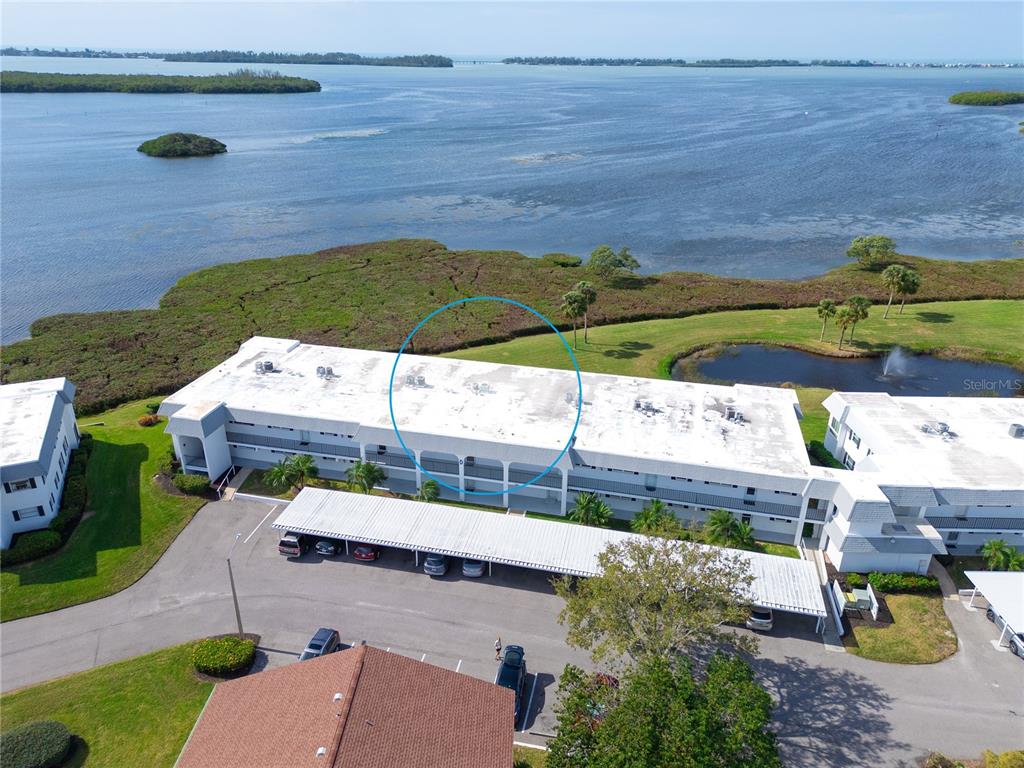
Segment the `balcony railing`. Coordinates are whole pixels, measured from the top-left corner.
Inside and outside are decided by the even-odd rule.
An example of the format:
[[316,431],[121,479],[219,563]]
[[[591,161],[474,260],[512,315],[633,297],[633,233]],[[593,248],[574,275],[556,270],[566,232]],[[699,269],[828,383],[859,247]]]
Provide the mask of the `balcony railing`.
[[358,446],[347,446],[318,442],[304,442],[269,436],[245,434],[234,432],[228,432],[226,436],[229,443],[260,447],[278,448],[299,453],[303,453],[360,458],[360,453]]

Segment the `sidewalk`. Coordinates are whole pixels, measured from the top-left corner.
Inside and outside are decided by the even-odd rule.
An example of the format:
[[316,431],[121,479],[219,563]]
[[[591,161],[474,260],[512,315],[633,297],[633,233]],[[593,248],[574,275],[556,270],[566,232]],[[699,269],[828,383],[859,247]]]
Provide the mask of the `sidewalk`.
[[241,469],[238,473],[233,476],[227,485],[223,490],[221,500],[226,501],[230,501],[250,474],[253,469],[246,467]]

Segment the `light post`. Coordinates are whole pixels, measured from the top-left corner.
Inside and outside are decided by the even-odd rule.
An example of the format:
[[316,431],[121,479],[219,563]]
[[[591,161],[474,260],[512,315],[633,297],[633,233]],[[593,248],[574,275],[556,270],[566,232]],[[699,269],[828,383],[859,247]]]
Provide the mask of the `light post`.
[[239,639],[244,639],[244,635],[239,606],[237,594],[233,577],[231,562],[231,555],[241,536],[241,533],[236,533],[235,539],[227,556],[227,562],[229,578],[231,589],[235,615],[237,624]]

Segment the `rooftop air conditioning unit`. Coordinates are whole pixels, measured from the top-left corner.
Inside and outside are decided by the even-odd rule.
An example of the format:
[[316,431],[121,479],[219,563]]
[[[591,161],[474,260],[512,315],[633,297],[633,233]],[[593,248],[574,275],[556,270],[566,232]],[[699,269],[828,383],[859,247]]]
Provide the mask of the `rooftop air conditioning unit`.
[[274,371],[275,367],[273,362],[266,359],[263,363],[263,368],[265,372],[270,372]]
[[426,386],[425,376],[421,375],[417,375],[415,380],[416,386]]
[[320,377],[324,377],[326,374],[326,370],[324,366],[317,366],[316,371],[317,376]]
[[635,400],[634,403],[634,410],[641,410],[642,406],[641,401],[639,400]]
[[1010,425],[1009,431],[1009,435],[1014,438],[1024,438],[1024,425],[1018,423],[1014,423]]
[[405,378],[406,385],[414,386],[416,384],[416,380],[415,376],[411,375],[407,375]]
[[333,369],[330,365],[325,368],[325,373],[326,377],[333,377],[334,374]]
[[261,374],[264,372],[263,363],[259,361],[258,360],[255,364],[255,369],[256,373]]

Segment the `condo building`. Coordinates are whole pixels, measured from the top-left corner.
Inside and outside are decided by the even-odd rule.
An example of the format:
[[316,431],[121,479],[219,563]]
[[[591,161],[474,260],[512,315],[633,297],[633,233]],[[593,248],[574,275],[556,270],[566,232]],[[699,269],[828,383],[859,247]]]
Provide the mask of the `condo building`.
[[13,535],[47,527],[59,510],[70,453],[80,444],[73,406],[75,386],[64,377],[0,386],[0,512],[0,547],[9,548]]
[[[784,542],[847,543],[848,550],[834,547],[836,567],[854,562],[852,547],[860,546],[858,564],[872,560],[882,570],[923,570],[933,553],[946,551],[924,522],[900,532],[891,501],[863,472],[811,466],[800,429],[799,402],[791,389],[743,385],[721,386],[598,374],[556,370],[403,354],[392,377],[396,354],[311,345],[292,340],[252,337],[236,354],[165,400],[161,408],[184,470],[216,479],[233,466],[267,468],[296,453],[314,456],[322,477],[342,479],[355,461],[376,462],[386,470],[385,489],[412,495],[430,475],[442,483],[441,498],[564,516],[580,493],[596,493],[621,518],[629,519],[652,499],[660,499],[682,520],[704,521],[712,510],[725,509],[752,525],[758,539]],[[416,462],[402,448],[392,426],[391,409],[406,447]]]

